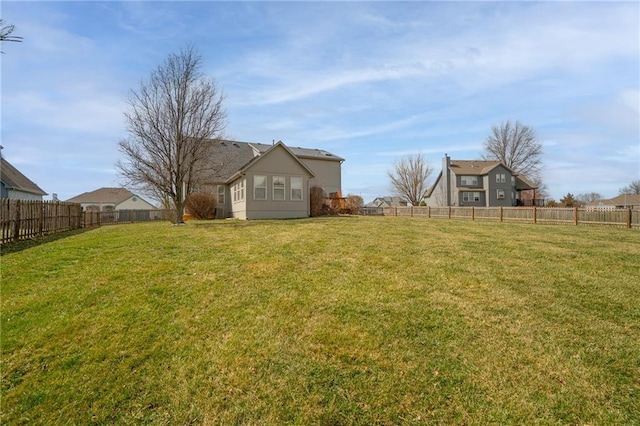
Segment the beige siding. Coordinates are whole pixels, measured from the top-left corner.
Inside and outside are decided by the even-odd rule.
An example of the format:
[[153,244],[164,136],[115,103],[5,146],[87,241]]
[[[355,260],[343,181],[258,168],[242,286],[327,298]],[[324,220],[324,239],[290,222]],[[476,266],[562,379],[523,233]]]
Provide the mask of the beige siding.
[[134,196],[120,203],[116,206],[116,210],[148,210],[155,209],[156,207],[145,201],[138,196]]
[[[245,200],[246,204],[245,219],[286,218],[309,217],[309,200],[308,195],[309,173],[284,147],[277,147],[263,156],[246,170],[247,187]],[[266,199],[254,199],[254,179],[255,175],[267,176]],[[285,181],[284,200],[274,200],[273,193],[273,177],[283,177]],[[291,177],[302,177],[302,200],[291,200]]]
[[300,160],[313,172],[314,176],[311,180],[310,186],[322,186],[327,194],[335,192],[341,191],[341,162],[333,160],[327,160],[303,158]]

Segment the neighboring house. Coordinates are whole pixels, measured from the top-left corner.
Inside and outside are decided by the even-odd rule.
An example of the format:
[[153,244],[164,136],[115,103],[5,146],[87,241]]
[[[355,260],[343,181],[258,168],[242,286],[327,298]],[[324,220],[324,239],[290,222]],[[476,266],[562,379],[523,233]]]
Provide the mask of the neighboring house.
[[5,199],[37,200],[42,202],[42,197],[48,194],[13,166],[5,158],[0,158],[0,198]]
[[217,218],[261,219],[274,218],[293,218],[308,217],[310,213],[309,189],[313,186],[321,186],[327,194],[341,192],[341,165],[344,159],[324,150],[293,147],[289,147],[280,141],[271,145],[223,140],[213,140],[211,152],[211,175],[206,186],[213,187],[218,199]]
[[585,208],[589,209],[610,210],[620,208],[625,208],[640,209],[640,194],[622,194],[610,199],[603,199],[594,201],[586,205]]
[[128,210],[152,210],[157,208],[137,195],[124,188],[112,188],[104,187],[90,192],[86,192],[77,196],[68,199],[67,202],[75,203],[79,203],[85,211],[105,211]]
[[445,206],[481,206],[485,207],[502,206],[514,206],[523,204],[521,195],[523,191],[533,191],[537,189],[533,183],[515,173],[500,161],[451,160],[449,156],[445,154],[441,171],[434,184],[429,190],[425,198],[426,205],[434,207]]
[[400,197],[392,196],[386,196],[384,197],[378,197],[369,203],[368,203],[363,207],[374,208],[380,208],[402,206],[407,206],[408,202],[404,199]]

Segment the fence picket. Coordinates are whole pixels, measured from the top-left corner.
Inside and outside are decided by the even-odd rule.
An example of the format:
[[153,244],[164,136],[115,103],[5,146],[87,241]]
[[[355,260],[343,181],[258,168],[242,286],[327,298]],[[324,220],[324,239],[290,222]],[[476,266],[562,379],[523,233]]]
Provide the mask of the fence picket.
[[[426,207],[426,218],[482,220],[497,220],[501,222],[517,222],[537,224],[558,224],[614,226],[630,228],[640,228],[640,209],[609,209],[605,210],[580,208],[528,207],[432,207]],[[409,207],[395,207],[380,209],[382,216],[424,216],[424,214],[418,214],[421,208]]]

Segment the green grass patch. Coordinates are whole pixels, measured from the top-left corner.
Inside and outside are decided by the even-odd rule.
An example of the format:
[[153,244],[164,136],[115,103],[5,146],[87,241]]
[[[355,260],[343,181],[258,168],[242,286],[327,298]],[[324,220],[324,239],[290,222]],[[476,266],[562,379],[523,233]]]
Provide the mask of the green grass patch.
[[151,223],[104,227],[3,254],[1,261],[2,424],[364,424],[640,424],[640,234],[637,230],[452,221],[411,218],[342,217],[298,220],[240,222],[232,221],[192,222],[185,226]]

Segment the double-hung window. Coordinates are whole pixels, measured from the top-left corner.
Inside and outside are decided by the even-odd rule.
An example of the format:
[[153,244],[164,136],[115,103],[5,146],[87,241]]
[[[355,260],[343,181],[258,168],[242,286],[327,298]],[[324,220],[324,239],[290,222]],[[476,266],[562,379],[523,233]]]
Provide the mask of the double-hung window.
[[266,200],[267,196],[267,176],[259,175],[254,175],[254,200]]
[[480,201],[480,193],[478,192],[463,192],[463,202],[476,202]]
[[504,189],[497,189],[497,199],[504,199],[505,197],[505,193]]
[[223,185],[217,185],[217,203],[220,205],[224,205],[225,203],[225,186]]
[[285,177],[277,176],[275,176],[271,179],[273,179],[273,200],[285,200],[285,192],[286,188],[285,181]]
[[303,199],[303,178],[301,177],[291,177],[290,179],[291,193],[291,200],[300,201]]
[[233,187],[233,200],[234,202],[243,201],[244,199],[244,179],[242,179],[238,181],[237,180]]
[[461,176],[461,185],[466,186],[473,186],[478,185],[478,177],[476,176],[463,176],[465,175]]
[[496,174],[496,183],[506,183],[506,177],[504,173],[500,173]]

